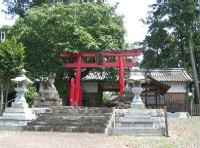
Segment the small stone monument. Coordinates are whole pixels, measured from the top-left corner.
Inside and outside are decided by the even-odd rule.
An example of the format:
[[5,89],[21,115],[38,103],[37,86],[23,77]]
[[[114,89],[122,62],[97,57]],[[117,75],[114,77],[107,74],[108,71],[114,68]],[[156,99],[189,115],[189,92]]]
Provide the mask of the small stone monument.
[[35,99],[33,103],[33,107],[43,107],[58,106],[62,106],[62,100],[59,96],[58,91],[57,91],[55,86],[54,85],[56,74],[54,73],[50,73],[50,75],[48,77],[44,78],[36,79],[35,82],[38,83],[39,83],[39,97],[36,99]]

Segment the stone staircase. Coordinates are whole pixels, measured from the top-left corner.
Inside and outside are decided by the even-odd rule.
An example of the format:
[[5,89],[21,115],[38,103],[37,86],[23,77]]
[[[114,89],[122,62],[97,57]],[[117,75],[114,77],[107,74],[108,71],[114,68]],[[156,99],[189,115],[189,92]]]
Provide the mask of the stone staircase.
[[99,108],[95,107],[72,107],[66,106],[64,107],[53,107],[49,108],[49,110],[44,113],[40,113],[37,118],[38,119],[31,121],[33,122],[28,122],[26,127],[24,127],[24,130],[33,131],[46,131],[67,132],[78,132],[99,133],[104,133],[112,112],[112,108],[102,108],[104,107]]

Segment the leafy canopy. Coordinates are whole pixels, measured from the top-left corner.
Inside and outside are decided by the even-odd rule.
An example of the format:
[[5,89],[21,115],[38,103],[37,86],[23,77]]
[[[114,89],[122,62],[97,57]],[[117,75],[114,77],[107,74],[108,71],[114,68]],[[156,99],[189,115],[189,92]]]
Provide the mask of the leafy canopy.
[[182,1],[171,1],[167,3],[163,3],[151,6],[152,10],[149,14],[147,18],[144,22],[145,24],[149,25],[149,35],[145,39],[144,43],[149,47],[144,54],[145,59],[142,63],[142,66],[149,68],[152,64],[153,68],[162,67],[184,67],[189,72],[191,72],[190,75],[193,74],[194,81],[196,90],[196,97],[198,98],[198,102],[200,102],[200,98],[199,85],[198,83],[199,79],[198,75],[200,71],[200,64],[198,59],[200,54],[199,49],[200,25],[199,27],[200,21],[200,6],[198,1],[190,0],[186,0]]
[[[183,1],[172,1],[167,3],[155,4],[151,5],[151,10],[149,14],[145,20],[143,20],[146,25],[148,25],[149,31],[148,29],[148,34],[145,39],[143,43],[147,48],[144,54],[144,60],[142,63],[142,67],[151,68],[162,68],[183,67],[189,70],[190,72],[191,68],[190,59],[188,47],[188,43],[190,35],[192,32],[193,44],[194,47],[199,45],[195,38],[199,38],[199,17],[200,9],[199,5],[196,1],[190,0]],[[198,49],[194,48],[194,53]],[[200,64],[195,63],[198,65]]]
[[67,4],[66,5],[70,3],[76,3],[89,2],[102,3],[105,1],[103,0],[16,0],[12,1],[10,0],[6,0],[2,3],[7,6],[7,8],[6,10],[2,10],[7,14],[12,15],[12,16],[17,15],[20,17],[24,17],[27,12],[32,8],[36,7],[40,7],[44,4],[51,4],[62,3],[63,5]]
[[125,34],[125,29],[123,25],[123,16],[118,15],[116,12],[116,7],[103,4],[99,3],[81,3],[83,4],[76,3],[72,3],[68,5],[57,4],[53,5],[46,5],[37,8],[33,8],[28,12],[24,18],[19,18],[10,31],[7,36],[15,34],[18,38],[19,41],[23,43],[26,48],[26,60],[25,69],[32,73],[31,79],[37,78],[43,76],[47,76],[49,72],[53,72],[57,74],[56,81],[57,85],[62,89],[66,87],[61,83],[66,83],[63,79],[66,75],[70,77],[74,77],[75,73],[73,70],[68,70],[64,72],[64,70],[61,66],[63,62],[59,57],[58,52],[67,52],[74,53],[87,52],[91,52],[113,50],[123,50],[125,47],[125,42],[124,38]]
[[[26,60],[27,68],[31,71],[37,72],[38,71],[55,71],[54,67],[57,65],[57,67],[61,65],[60,60],[56,52],[64,52],[77,53],[86,51],[89,52],[97,51],[116,50],[120,50],[125,48],[124,40],[125,30],[123,26],[123,17],[118,15],[117,15],[115,11],[116,7],[114,7],[102,4],[86,3],[81,4],[73,3],[74,4],[64,5],[57,4],[53,6],[44,5],[43,7],[39,8],[35,8],[31,9],[29,13],[24,18],[20,18],[13,27],[11,33],[17,35],[19,40],[25,45],[27,58]],[[30,68],[35,68],[31,70]]]
[[[1,92],[2,96],[7,103],[7,96],[10,91],[12,83],[11,84],[11,79],[16,77],[21,69],[24,67],[24,63],[25,53],[23,44],[17,42],[16,37],[13,36],[11,39],[7,39],[3,42],[0,43],[0,76]],[[12,89],[11,91],[13,91]],[[1,101],[3,101],[2,99]]]

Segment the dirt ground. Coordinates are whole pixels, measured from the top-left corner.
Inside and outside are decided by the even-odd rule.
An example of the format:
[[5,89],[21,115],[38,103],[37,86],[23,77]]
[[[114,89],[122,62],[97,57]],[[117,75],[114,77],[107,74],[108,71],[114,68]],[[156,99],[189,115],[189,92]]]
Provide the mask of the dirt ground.
[[110,136],[103,134],[76,133],[67,133],[45,132],[16,132],[0,131],[0,148],[95,148],[137,148],[164,148],[162,147],[171,148],[200,148],[200,117],[192,117],[194,118],[182,119],[168,119],[169,129],[169,137],[165,137],[149,136],[145,137],[135,136]]
[[112,136],[110,136],[103,134],[99,134],[79,133],[67,133],[47,132],[0,132],[0,148],[125,148],[126,146],[121,143],[116,141]]

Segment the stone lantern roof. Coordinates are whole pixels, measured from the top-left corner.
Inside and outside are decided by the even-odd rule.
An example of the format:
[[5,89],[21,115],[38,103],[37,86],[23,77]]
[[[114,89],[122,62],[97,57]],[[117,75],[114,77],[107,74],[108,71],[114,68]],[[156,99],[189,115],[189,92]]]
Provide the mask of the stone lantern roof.
[[11,79],[11,81],[17,83],[21,83],[32,84],[33,83],[30,79],[25,76],[25,73],[28,72],[24,69],[22,69],[20,73],[20,76],[17,77],[13,79]]

